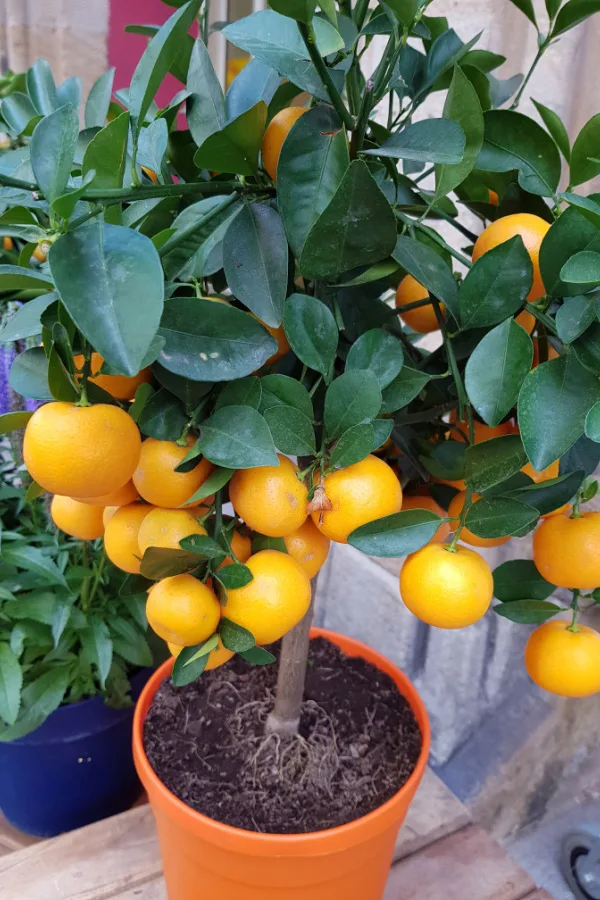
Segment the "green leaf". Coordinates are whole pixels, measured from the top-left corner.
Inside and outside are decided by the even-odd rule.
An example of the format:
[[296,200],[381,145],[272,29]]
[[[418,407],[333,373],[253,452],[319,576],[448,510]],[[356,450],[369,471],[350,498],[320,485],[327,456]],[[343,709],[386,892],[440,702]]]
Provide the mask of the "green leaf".
[[467,482],[476,492],[481,493],[505,481],[520,470],[527,462],[527,456],[519,435],[507,435],[491,439],[469,447],[465,454],[465,477]]
[[16,412],[0,415],[0,435],[3,435],[17,429],[24,428],[33,414],[32,412],[26,412]]
[[0,642],[0,719],[9,725],[13,725],[17,719],[21,702],[21,692],[23,681],[23,676],[19,660],[8,645]]
[[589,411],[586,417],[585,428],[585,436],[592,440],[600,444],[600,401],[597,401]]
[[247,630],[225,617],[221,619],[219,627],[219,633],[222,642],[225,648],[234,652],[244,652],[254,647],[256,643],[252,634]]
[[86,149],[82,166],[82,175],[88,174],[93,170],[95,174],[93,180],[93,189],[109,189],[122,187],[127,155],[130,116],[129,112],[125,111],[111,122],[101,129],[92,139]]
[[103,128],[106,122],[107,117],[112,95],[115,74],[116,68],[112,67],[98,78],[92,87],[88,96],[85,107],[85,129],[98,127]]
[[333,198],[341,183],[349,164],[349,156],[346,136],[338,116],[330,107],[317,106],[303,114],[294,125],[283,144],[277,168],[277,188],[278,204],[289,243],[296,258],[300,257],[307,238],[312,228]]
[[27,72],[26,77],[27,92],[37,111],[40,115],[49,116],[56,108],[56,87],[49,63],[44,59],[38,59]]
[[51,629],[55,649],[58,645],[61,637],[71,617],[72,607],[70,602],[57,598],[52,615]]
[[573,499],[579,489],[584,478],[584,473],[581,469],[554,479],[528,485],[510,492],[512,496],[533,507],[539,511],[541,515],[546,515],[556,510]]
[[68,666],[56,666],[25,686],[22,692],[21,701],[21,715],[15,724],[4,731],[0,730],[0,742],[16,740],[34,731],[61,705],[70,682],[70,670]]
[[556,19],[552,33],[552,37],[556,37],[561,34],[569,30],[582,22],[587,18],[600,10],[600,0],[569,0],[560,11]]
[[418,281],[434,296],[444,303],[453,314],[457,312],[458,304],[458,297],[457,286],[449,267],[439,254],[425,244],[406,236],[399,236],[392,254],[393,258],[411,275]]
[[269,105],[274,96],[281,81],[279,74],[259,59],[254,58],[249,60],[242,70],[234,79],[229,88],[225,99],[226,109],[226,119],[231,120],[236,118],[262,100]]
[[223,257],[225,274],[231,292],[264,323],[273,327],[281,326],[288,279],[288,245],[279,214],[268,205],[253,203],[244,206],[231,222],[223,240]]
[[596,228],[600,228],[600,205],[589,197],[584,197],[571,192],[566,192],[559,195],[561,199],[566,200],[571,206],[575,206],[580,213],[590,222],[596,226]]
[[532,0],[511,0],[514,6],[515,6],[522,12],[523,12],[533,25],[537,27],[536,17],[533,5]]
[[172,223],[176,230],[174,246],[169,243],[160,249],[166,276],[170,279],[179,278],[183,280],[193,277],[201,277],[213,274],[223,267],[222,241],[230,223],[241,209],[241,201],[236,201],[224,208],[227,196],[218,195],[211,197],[207,197],[183,210]]
[[462,159],[459,163],[452,165],[441,165],[436,168],[436,190],[434,199],[439,200],[463,182],[475,166],[483,143],[484,133],[484,120],[480,101],[470,80],[459,67],[455,66],[453,76],[444,107],[444,117],[459,124],[464,133],[466,141]]
[[533,347],[531,339],[525,330],[510,317],[491,331],[481,340],[468,360],[465,372],[465,385],[470,401],[483,420],[490,426],[498,425],[505,417],[516,403],[522,383],[529,372],[533,361]]
[[[76,402],[79,398],[80,394],[79,390],[61,358],[56,343],[54,343],[50,352],[48,359],[48,384],[54,400],[69,402]],[[68,340],[66,345],[70,347]]]
[[144,635],[131,621],[121,617],[111,617],[110,626],[114,652],[134,666],[147,667],[151,666],[153,662],[152,652]]
[[2,117],[12,134],[16,135],[20,135],[25,132],[29,133],[39,115],[31,100],[26,94],[19,92],[14,92],[2,100]]
[[[226,26],[222,32],[228,41],[267,64],[292,83],[318,99],[329,102],[329,95],[309,57],[296,23],[272,10],[264,10],[245,17]],[[327,56],[342,49],[344,44],[340,34],[325,20],[316,16],[312,23],[316,34],[317,47],[322,56]]]
[[402,557],[420,549],[433,538],[442,521],[435,513],[424,509],[409,510],[385,517],[355,529],[348,538],[348,543],[364,553],[378,557]]
[[210,136],[223,129],[226,122],[225,101],[221,85],[215,71],[207,49],[199,37],[194,43],[189,66],[186,86],[191,95],[187,102],[187,120],[193,138],[197,146],[201,146]]
[[536,122],[523,114],[510,110],[493,110],[485,113],[485,135],[484,142],[476,168],[483,171],[503,173],[518,170],[518,180],[521,187],[530,193],[545,197],[553,195],[558,187],[561,171],[561,163],[559,153],[555,143],[545,130]]
[[206,559],[216,560],[227,555],[221,546],[214,539],[207,535],[197,534],[193,534],[181,540],[180,545],[182,549],[195,555],[200,556]]
[[95,170],[91,170],[81,179],[78,187],[63,194],[55,199],[51,204],[51,208],[55,214],[66,219],[69,219],[80,200],[94,179],[95,174]]
[[539,573],[532,560],[509,560],[497,567],[493,572],[494,582],[494,597],[503,602],[511,602],[531,598],[538,600],[544,600],[554,592],[555,586],[546,581]]
[[540,250],[540,267],[543,281],[547,291],[551,296],[563,298],[580,294],[582,288],[577,284],[570,285],[563,282],[560,277],[561,268],[572,256],[582,251],[591,251],[600,252],[600,229],[584,217],[583,212],[571,207],[564,210],[558,219],[554,222],[544,238]]
[[275,538],[259,534],[255,532],[252,538],[252,553],[255,554],[263,550],[276,550],[287,555],[287,548],[283,538]]
[[39,291],[50,290],[53,286],[52,279],[47,275],[41,272],[19,266],[7,265],[0,265],[0,291],[26,290],[33,289]]
[[254,175],[258,168],[258,157],[266,125],[267,107],[264,101],[259,101],[255,106],[243,113],[236,119],[228,123],[219,131],[214,133],[205,140],[194,156],[194,162],[199,168],[216,169],[242,175]]
[[200,447],[204,456],[217,465],[233,469],[251,468],[257,466],[277,466],[278,462],[272,437],[266,421],[256,410],[248,406],[228,406],[215,411],[200,427]]
[[227,484],[232,477],[235,470],[229,468],[217,467],[190,499],[189,503],[204,499],[209,496],[215,493]]
[[193,297],[178,297],[166,302],[159,333],[165,340],[165,345],[159,355],[160,364],[171,372],[196,381],[229,381],[249,375],[260,368],[277,349],[277,343],[254,317],[233,307]]
[[199,653],[205,645],[212,641],[212,637],[206,642],[190,647],[184,647],[175,660],[172,672],[172,678],[173,684],[177,687],[183,687],[197,680],[203,673],[208,663],[209,652]]
[[383,156],[392,158],[449,165],[457,165],[463,162],[465,147],[465,134],[459,123],[449,118],[419,120],[394,134],[379,148],[365,151],[365,155]]
[[167,577],[188,573],[196,569],[202,562],[198,554],[184,549],[173,549],[150,547],[144,552],[141,562],[140,573],[143,577],[153,581],[157,581]]
[[518,404],[518,417],[522,438],[528,457],[535,469],[541,471],[568,451],[575,442],[584,432],[586,416],[591,407],[600,399],[600,386],[597,378],[583,367],[572,354],[541,364],[528,375],[522,387]]
[[151,396],[145,405],[139,420],[139,427],[143,434],[162,441],[176,441],[180,436],[188,421],[188,416],[181,402],[166,390],[161,389]]
[[47,201],[51,202],[64,193],[69,179],[74,157],[79,129],[78,117],[74,108],[67,104],[48,115],[37,124],[31,140],[31,163],[35,178]]
[[264,418],[270,430],[275,445],[282,453],[295,456],[313,456],[316,452],[315,434],[312,420],[308,418],[299,410],[289,406],[277,405],[264,410]]
[[367,371],[346,371],[331,383],[325,396],[324,420],[326,433],[330,440],[340,437],[348,428],[374,418],[379,414],[381,405],[381,392],[375,375]]
[[414,19],[420,4],[420,0],[386,0],[386,4],[403,26],[408,26],[412,23]]
[[192,0],[175,12],[151,39],[140,60],[133,74],[129,91],[129,108],[131,113],[134,141],[136,142],[148,111],[156,94],[180,48],[190,27],[196,18],[200,5],[200,0]]
[[590,286],[600,283],[600,254],[593,251],[581,251],[569,259],[563,266],[560,273],[561,279],[567,283]]
[[336,356],[338,341],[338,329],[332,314],[326,305],[315,298],[300,294],[294,294],[285,302],[283,319],[284,331],[293,351],[303,364],[326,376],[332,366]]
[[311,422],[314,415],[312,401],[306,388],[298,380],[282,375],[275,374],[261,377],[262,392],[260,410],[261,414],[276,405],[290,406],[302,412]]
[[501,497],[495,497],[491,499],[483,498],[477,501],[468,512],[466,519],[466,526],[479,537],[492,539],[517,534],[530,527],[539,517],[539,511],[516,499]]
[[5,612],[11,619],[27,619],[49,626],[53,624],[56,601],[56,597],[54,593],[48,590],[38,590],[19,595],[17,599],[7,601],[4,607]]
[[374,451],[376,445],[373,424],[365,423],[352,426],[341,435],[332,449],[329,461],[330,468],[345,468],[360,461]]
[[394,426],[394,421],[390,418],[376,418],[372,423],[374,435],[373,444],[373,451],[383,447],[390,437]]
[[95,221],[85,226],[63,235],[52,246],[49,253],[50,268],[62,301],[73,321],[108,363],[122,373],[132,376],[142,368],[159,325],[164,302],[164,279],[157,251],[147,237],[131,229]]
[[495,613],[520,624],[540,624],[551,618],[558,613],[562,611],[561,607],[551,602],[532,599],[523,599],[508,603],[502,603],[493,607]]
[[406,406],[419,395],[432,376],[421,371],[413,369],[405,364],[400,373],[391,384],[382,391],[382,400],[381,413],[387,413],[394,412]]
[[565,126],[557,113],[537,101],[533,100],[533,102],[540,115],[544,124],[564,157],[569,163],[571,154],[569,135]]
[[384,389],[390,385],[398,375],[403,366],[404,356],[402,345],[396,337],[382,329],[372,329],[361,335],[351,347],[346,360],[346,371],[355,370],[370,370],[377,379],[380,389]]
[[460,319],[463,329],[483,327],[497,324],[515,313],[523,304],[531,289],[533,278],[533,268],[531,260],[521,237],[518,235],[492,249],[479,258],[469,271],[460,289],[459,298]]
[[556,314],[555,320],[558,336],[563,343],[571,343],[583,334],[596,318],[596,300],[595,296],[581,295],[572,297],[565,301]]
[[40,400],[49,400],[53,399],[48,382],[48,362],[43,347],[34,347],[18,355],[13,362],[9,376],[10,387],[17,393],[28,398]]
[[245,378],[235,380],[225,385],[220,392],[215,405],[216,409],[226,406],[237,405],[245,405],[250,406],[258,410],[261,405],[262,393],[261,380],[255,376],[250,376]]
[[17,567],[40,576],[47,583],[68,587],[63,574],[53,560],[36,547],[19,542],[3,546],[1,557],[5,564]]
[[334,197],[316,222],[306,240],[300,260],[301,271],[306,277],[322,280],[333,280],[352,268],[377,262],[391,255],[396,243],[396,222],[394,214],[385,196],[376,183],[364,162],[355,159],[348,169]]
[[311,24],[317,5],[317,0],[269,0],[269,6],[278,13],[309,25]]
[[187,408],[193,409],[198,406],[201,400],[209,393],[213,386],[210,382],[205,383],[193,382],[182,376],[177,375],[167,370],[158,363],[153,364],[153,373],[160,384],[181,400]]
[[276,657],[263,647],[256,646],[244,651],[240,652],[240,656],[252,665],[259,665],[259,666],[271,664],[276,661]]
[[98,677],[101,687],[105,688],[107,678],[111,667],[113,655],[113,645],[107,625],[104,621],[94,618],[89,626],[80,632],[83,649],[90,663],[96,668]]
[[215,574],[215,576],[227,590],[235,589],[243,587],[252,582],[253,575],[250,569],[244,565],[234,563],[219,569]]

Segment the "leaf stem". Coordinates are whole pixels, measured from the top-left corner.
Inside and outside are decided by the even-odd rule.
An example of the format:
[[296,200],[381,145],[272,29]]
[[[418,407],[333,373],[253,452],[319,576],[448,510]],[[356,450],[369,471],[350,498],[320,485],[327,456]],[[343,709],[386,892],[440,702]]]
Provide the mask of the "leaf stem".
[[346,107],[342,98],[334,83],[329,70],[318,49],[316,43],[316,36],[312,25],[307,25],[298,21],[298,27],[304,42],[312,61],[320,76],[325,86],[332,104],[346,127],[351,130],[355,127],[354,119]]
[[579,589],[573,589],[573,598],[571,606],[573,613],[572,617],[572,621],[567,630],[575,633],[579,633],[579,628],[577,623],[579,611],[579,599],[580,593]]
[[539,47],[536,55],[529,70],[526,75],[520,87],[510,108],[511,110],[515,110],[518,106],[522,98],[524,92],[542,57],[549,44],[549,40],[547,38]]
[[537,307],[535,303],[526,303],[524,309],[529,312],[553,335],[557,336],[557,330],[553,320],[543,311]]

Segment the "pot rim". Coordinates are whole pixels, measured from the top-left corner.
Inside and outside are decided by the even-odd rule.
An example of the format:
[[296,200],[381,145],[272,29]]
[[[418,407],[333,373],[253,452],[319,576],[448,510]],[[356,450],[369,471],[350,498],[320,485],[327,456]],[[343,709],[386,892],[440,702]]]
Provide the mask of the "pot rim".
[[265,851],[290,853],[301,844],[305,852],[312,845],[312,853],[329,852],[323,849],[324,842],[337,846],[358,844],[363,841],[365,831],[380,832],[402,818],[418,787],[426,768],[430,752],[431,734],[428,714],[418,691],[408,676],[386,657],[360,641],[324,628],[312,627],[311,638],[322,637],[337,645],[350,656],[360,656],[390,676],[413,710],[422,734],[421,752],[414,769],[406,782],[391,798],[371,812],[346,824],[310,833],[274,834],[249,831],[222,823],[195,810],[181,800],[163,784],[148,760],[143,744],[143,729],[147,711],[158,688],[172,670],[174,659],[167,660],[146,683],[135,708],[133,728],[133,748],[135,765],[142,783],[149,793],[151,803],[156,802],[179,820],[182,825],[192,831],[210,831],[215,842],[222,844],[243,844],[246,850],[264,855]]

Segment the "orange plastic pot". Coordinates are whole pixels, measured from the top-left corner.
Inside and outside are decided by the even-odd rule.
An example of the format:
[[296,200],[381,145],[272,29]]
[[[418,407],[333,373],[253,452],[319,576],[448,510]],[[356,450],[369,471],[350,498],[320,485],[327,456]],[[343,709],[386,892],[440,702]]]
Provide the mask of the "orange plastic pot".
[[134,759],[139,776],[147,792],[156,819],[169,900],[197,900],[200,896],[218,900],[382,900],[396,838],[426,767],[430,746],[430,727],[426,710],[414,685],[400,670],[384,657],[360,642],[322,629],[312,629],[312,637],[325,637],[351,656],[360,656],[390,676],[413,709],[423,736],[422,750],[416,768],[407,782],[391,799],[370,814],[343,826],[310,834],[290,835],[273,835],[250,832],[219,823],[191,809],[164,786],[150,765],[143,748],[143,724],[154,695],[161,683],[170,673],[173,661],[166,662],[147,683],[136,708],[133,735]]

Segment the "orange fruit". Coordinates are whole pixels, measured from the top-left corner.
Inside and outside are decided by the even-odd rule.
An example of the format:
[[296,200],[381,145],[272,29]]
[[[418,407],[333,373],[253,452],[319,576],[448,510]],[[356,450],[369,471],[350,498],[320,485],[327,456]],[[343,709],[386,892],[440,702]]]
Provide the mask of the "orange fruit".
[[138,535],[139,552],[142,557],[148,547],[157,547],[173,549],[180,549],[180,541],[193,534],[207,534],[206,530],[198,521],[193,513],[184,509],[162,509],[158,508],[151,511],[144,519],[140,527]]
[[140,458],[141,440],[139,430],[131,417],[117,406],[102,404],[90,406],[79,406],[66,402],[50,402],[40,407],[27,423],[24,440],[24,459],[31,477],[46,490],[51,493],[74,497],[95,497],[113,492],[124,486],[131,478]]
[[105,523],[104,544],[106,554],[113,564],[124,571],[133,574],[139,574],[140,570],[141,556],[138,540],[139,530],[146,516],[153,511],[153,506],[139,503],[135,503],[118,509]]
[[[494,438],[511,434],[515,434],[518,430],[514,423],[510,421],[502,423],[496,426],[491,426],[474,419],[474,443],[478,444]],[[468,422],[462,421],[457,423],[457,425],[461,432],[454,430],[448,434],[452,439],[464,441],[463,434],[468,437],[469,435],[469,427]],[[449,418],[452,424],[456,423],[457,416],[454,411]]]
[[113,516],[121,507],[115,506],[108,506],[103,509],[103,524],[105,528],[108,522]]
[[520,325],[530,334],[532,333],[535,327],[537,319],[530,313],[526,310],[522,310],[519,314],[515,316],[515,321]]
[[153,184],[157,184],[158,180],[156,172],[148,167],[141,166],[142,171],[144,172]]
[[41,240],[38,244],[34,250],[32,255],[38,262],[42,263],[46,263],[47,256],[50,246],[49,241]]
[[525,664],[529,675],[538,686],[551,693],[567,697],[587,697],[600,692],[600,634],[593,629],[579,624],[576,631],[569,630],[569,622],[562,620],[552,620],[538,627],[530,636],[525,649]]
[[564,515],[557,515],[545,519],[534,532],[533,541],[533,559],[540,574],[549,582],[560,587],[571,589],[592,590],[600,585],[600,512],[584,512],[578,517],[571,517]]
[[[462,530],[460,536],[460,540],[470,545],[478,547],[496,547],[507,543],[511,537],[491,538],[482,538],[477,536],[465,526]],[[454,518],[461,515],[466,499],[466,491],[462,491],[453,498],[448,509],[448,515]],[[472,499],[473,503],[480,499],[480,495],[473,492]]]
[[[205,459],[189,472],[182,473],[174,471],[182,461],[196,440],[189,435],[184,446],[172,441],[162,441],[149,437],[143,442],[138,465],[133,476],[134,485],[143,499],[156,506],[171,509],[190,505],[188,501],[207,479],[214,469],[214,465]],[[204,503],[212,502],[210,498],[205,498]]]
[[101,537],[104,533],[103,514],[103,509],[99,507],[93,507],[66,496],[56,495],[52,499],[50,511],[52,519],[59,529],[72,536],[81,540],[94,540]]
[[216,631],[221,617],[221,608],[218,600],[213,591],[199,580],[187,573],[162,579],[149,590],[146,606],[146,613],[149,625],[165,641],[181,646],[192,646],[205,641]]
[[[533,355],[532,368],[536,368],[540,363],[540,356],[539,339],[534,337],[533,344]],[[553,345],[548,342],[547,349],[547,361],[559,358],[560,355]]]
[[[152,372],[150,367],[146,367],[133,376],[97,374],[105,361],[99,353],[93,352],[91,358],[91,376],[89,380],[118,400],[133,400],[137,389],[141,384],[152,382]],[[84,355],[76,355],[73,360],[77,369],[83,369],[84,363]],[[76,380],[81,381],[82,375],[77,373]]]
[[330,541],[314,524],[309,517],[299,529],[284,538],[287,553],[297,562],[311,579],[318,573],[326,561],[330,547]]
[[[438,321],[432,304],[403,312],[402,307],[407,304],[429,298],[429,291],[411,275],[406,275],[400,283],[397,289],[395,303],[402,321],[416,332],[423,334],[432,332],[439,329]],[[442,311],[446,308],[441,304]]]
[[5,251],[9,251],[14,249],[14,243],[11,237],[7,236],[6,235],[3,239],[3,248]]
[[122,487],[108,494],[93,498],[78,498],[81,503],[105,507],[110,506],[114,506],[118,507],[127,505],[134,502],[140,498],[132,480],[130,480]]
[[323,484],[326,497],[331,504],[332,509],[317,509],[311,513],[314,523],[325,536],[337,542],[346,543],[351,532],[362,525],[400,511],[402,507],[402,491],[399,480],[391,467],[384,461],[372,454],[361,461],[346,468],[335,471],[325,476]]
[[223,613],[227,618],[251,632],[258,644],[269,644],[280,639],[302,619],[308,610],[311,600],[311,587],[309,577],[298,563],[290,555],[274,550],[264,550],[250,557],[246,564],[253,575],[253,580],[244,587],[227,591],[227,603]]
[[534,469],[531,463],[528,462],[521,470],[524,473],[530,477],[535,483],[539,483],[559,477],[559,469],[560,461],[557,460],[545,469],[540,471]]
[[298,468],[286,457],[278,453],[279,466],[267,466],[238,470],[234,475],[229,485],[229,496],[235,512],[254,531],[272,537],[284,537],[296,531],[305,521],[308,515],[307,502],[308,491],[305,484],[297,478]]
[[261,320],[259,320],[263,326],[277,342],[278,347],[277,351],[268,358],[264,364],[265,365],[272,365],[280,360],[290,351],[290,345],[285,334],[283,326],[280,326],[276,328],[269,326]]
[[[231,548],[240,563],[244,564],[248,560],[252,553],[252,541],[250,537],[234,528],[233,534],[229,537]],[[219,569],[231,564],[235,561],[232,556],[227,556],[224,560],[218,567]]]
[[447,629],[454,629],[468,626],[481,619],[491,604],[493,593],[493,577],[487,562],[475,551],[458,545],[453,553],[440,543],[431,543],[407,557],[400,574],[400,589],[403,602],[414,615],[431,626]]
[[[442,518],[446,518],[447,514],[436,502],[432,497],[423,494],[419,495],[408,495],[404,494],[402,502],[402,511],[413,509],[423,509],[431,511]],[[447,522],[441,523],[431,541],[443,543],[448,537],[451,531],[451,525]]]
[[294,124],[308,110],[298,107],[289,107],[282,110],[273,117],[266,130],[263,138],[261,150],[262,154],[262,165],[273,181],[275,181],[280,154],[283,144]]
[[[215,669],[228,662],[234,656],[234,652],[229,650],[224,647],[219,636],[219,643],[218,648],[210,652],[206,666],[204,671],[209,671]],[[171,642],[167,642],[169,651],[173,657],[177,658],[184,648]]]
[[527,213],[518,213],[498,218],[483,230],[476,241],[473,252],[473,262],[477,261],[483,255],[516,235],[520,235],[533,264],[533,284],[527,299],[530,303],[543,297],[546,293],[539,266],[539,253],[543,239],[550,228],[550,224],[538,216]]
[[492,190],[493,189],[488,189],[489,202],[491,205],[498,206],[499,204],[499,197],[496,191]]

